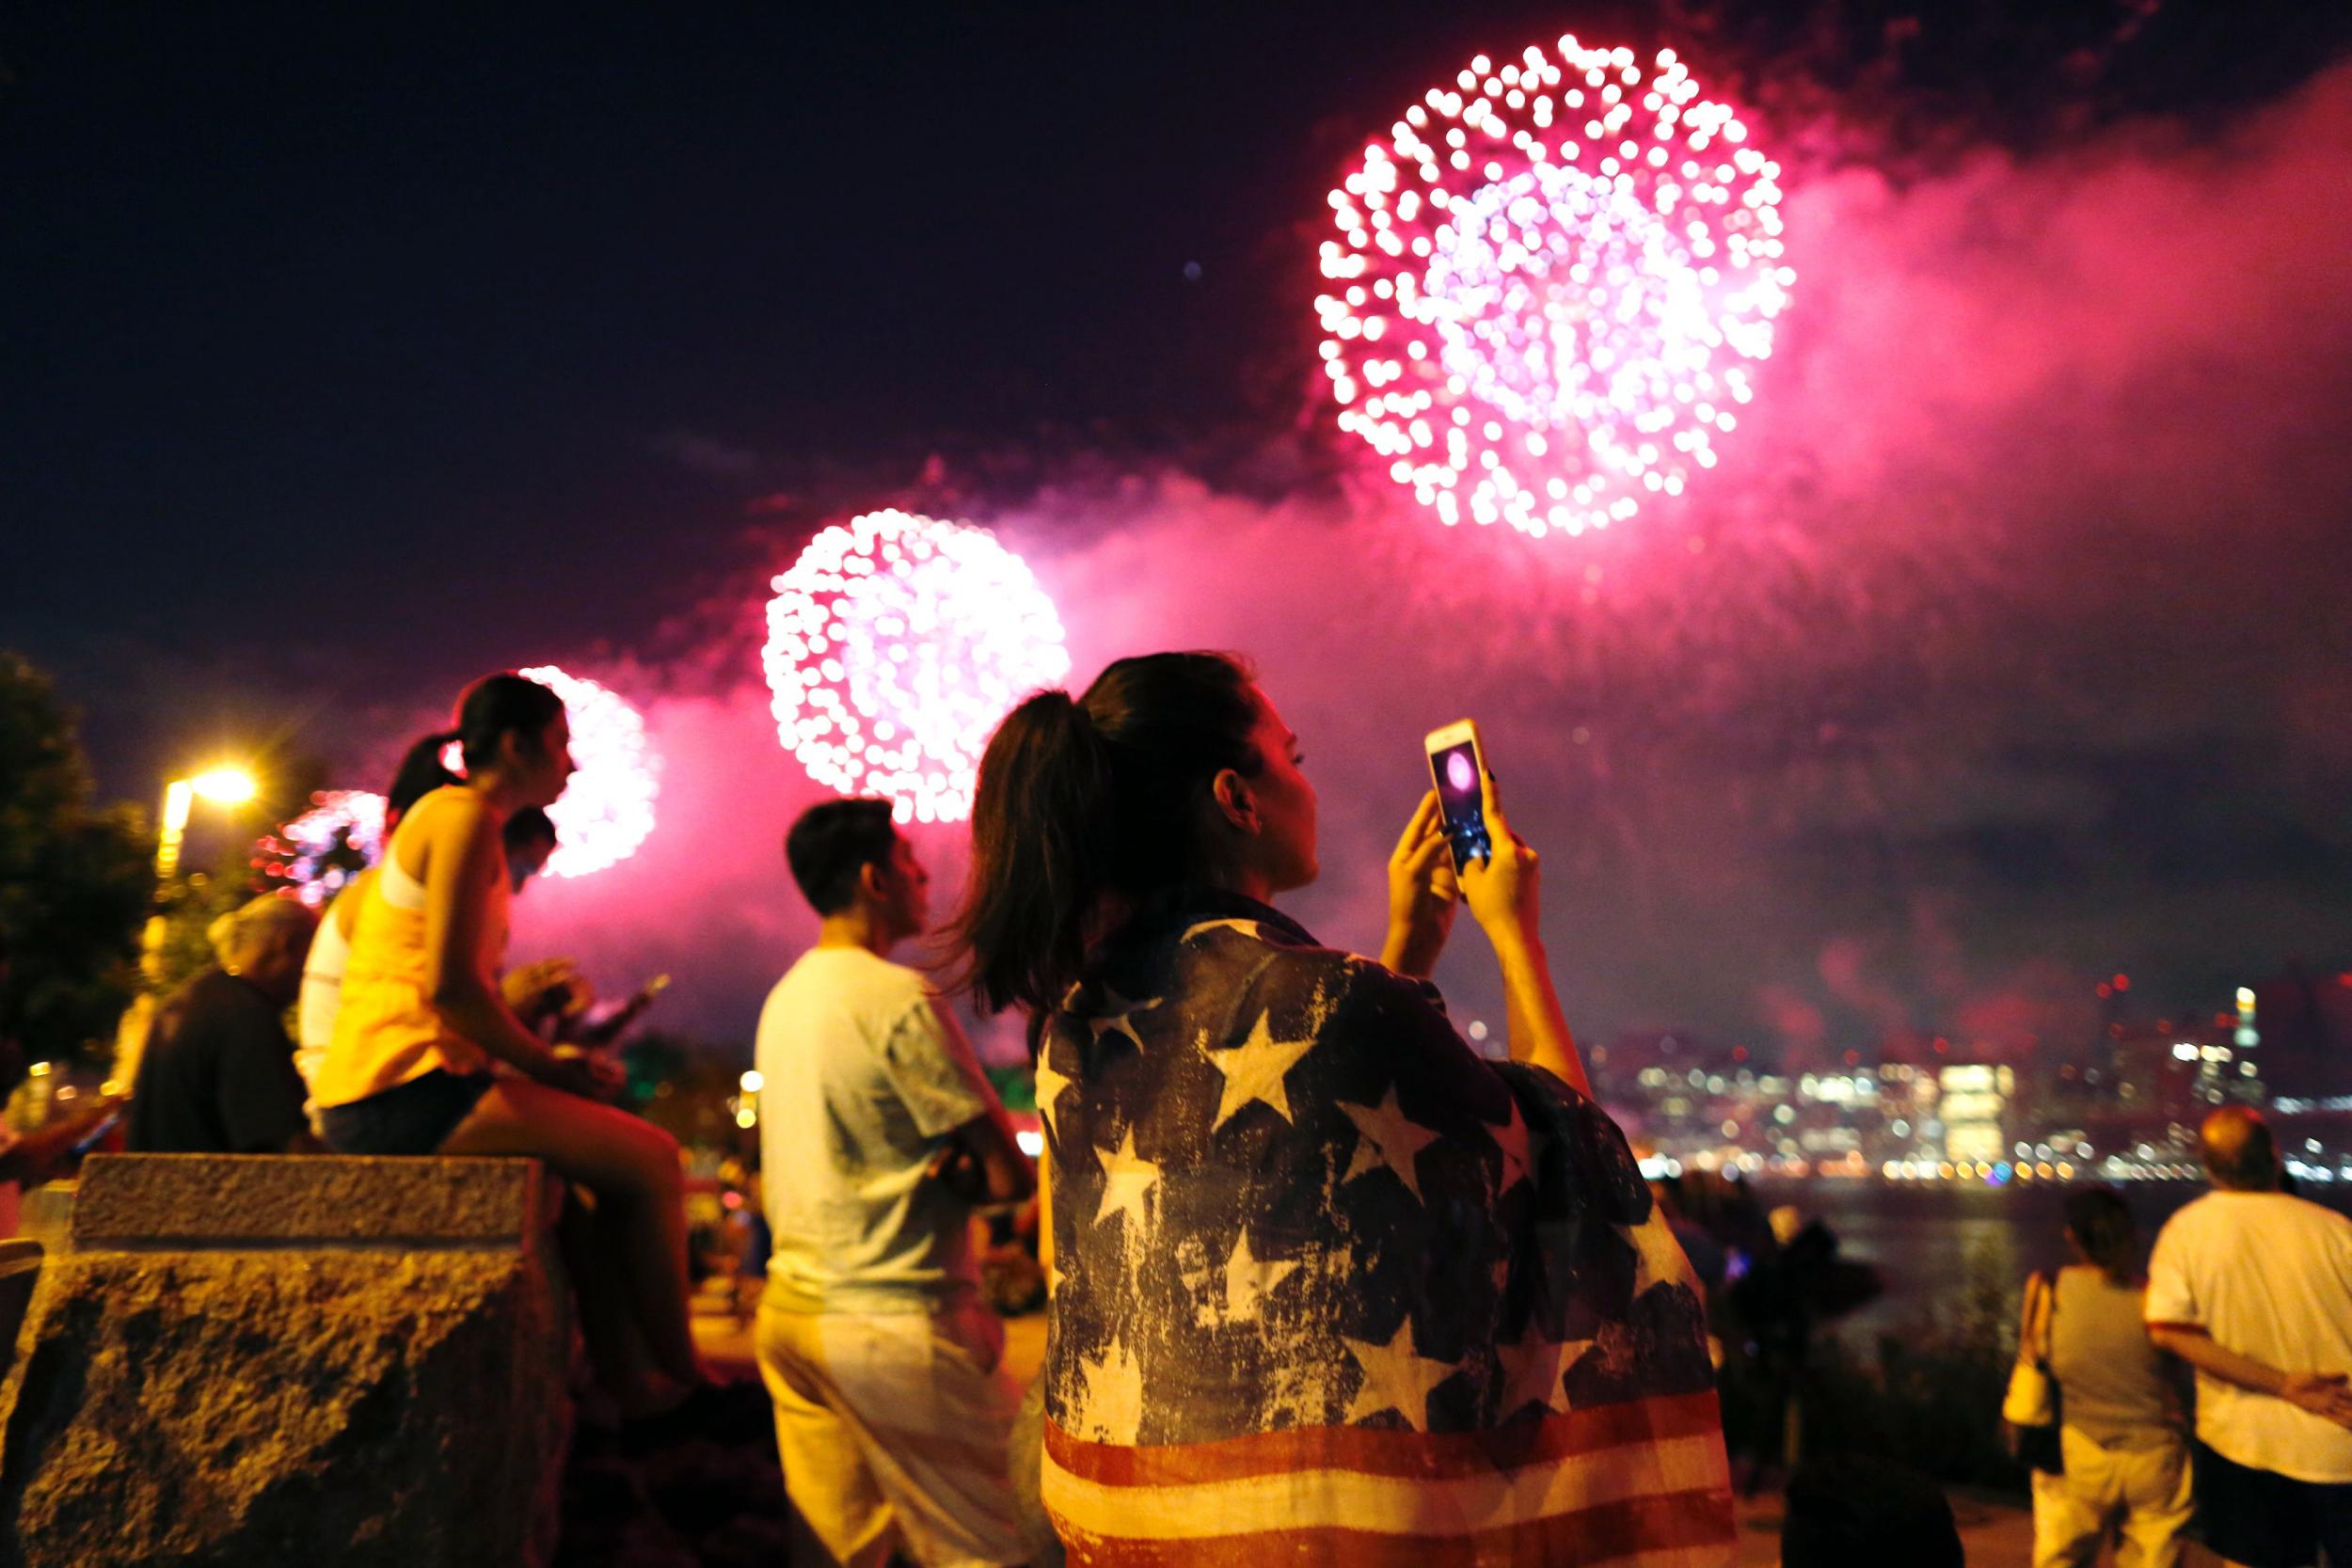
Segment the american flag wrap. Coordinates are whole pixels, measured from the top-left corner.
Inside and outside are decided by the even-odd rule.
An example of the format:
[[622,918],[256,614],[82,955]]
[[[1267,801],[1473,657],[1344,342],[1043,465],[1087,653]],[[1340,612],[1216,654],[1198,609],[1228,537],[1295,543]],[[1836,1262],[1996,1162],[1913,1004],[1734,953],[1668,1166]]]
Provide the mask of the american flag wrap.
[[1285,915],[1233,895],[1200,893],[1129,927],[1046,1022],[1037,1082],[1052,1163],[1056,1283],[1047,1354],[1042,1497],[1077,1565],[1322,1563],[1430,1568],[1465,1564],[1723,1565],[1733,1560],[1734,1518],[1701,1303],[1692,1275],[1616,1127],[1597,1105],[1544,1070],[1481,1060],[1453,1031],[1432,987],[1320,945]]

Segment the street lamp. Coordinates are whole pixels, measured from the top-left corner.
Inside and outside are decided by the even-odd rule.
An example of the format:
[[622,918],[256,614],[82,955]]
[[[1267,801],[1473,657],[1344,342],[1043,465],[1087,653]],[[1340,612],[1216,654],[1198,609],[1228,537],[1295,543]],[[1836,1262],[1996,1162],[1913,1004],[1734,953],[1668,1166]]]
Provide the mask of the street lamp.
[[259,788],[251,774],[241,768],[223,766],[166,784],[156,863],[159,890],[176,874],[183,836],[196,798],[225,806],[251,801]]
[[217,805],[233,806],[252,800],[259,792],[253,774],[235,766],[216,766],[200,772],[168,781],[165,787],[155,863],[156,901],[142,933],[141,969],[148,985],[127,1008],[119,1026],[114,1077],[128,1084],[135,1074],[136,1064],[154,1008],[153,988],[161,977],[162,956],[169,927],[161,908],[163,897],[176,876],[185,832],[195,800],[199,799]]

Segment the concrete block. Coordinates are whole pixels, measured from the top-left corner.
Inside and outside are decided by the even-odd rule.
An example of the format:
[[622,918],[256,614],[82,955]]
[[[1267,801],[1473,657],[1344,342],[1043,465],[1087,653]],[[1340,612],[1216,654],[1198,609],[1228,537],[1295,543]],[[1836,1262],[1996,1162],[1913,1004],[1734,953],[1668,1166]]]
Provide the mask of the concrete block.
[[47,1260],[0,1405],[0,1559],[50,1565],[253,1564],[542,1564],[551,1556],[570,1414],[565,1389],[571,1334],[568,1302],[544,1220],[548,1187],[532,1161],[102,1155],[87,1162],[72,1213],[72,1250]]
[[71,1223],[77,1183],[70,1180],[50,1181],[24,1191],[20,1201],[19,1236],[39,1243],[48,1254],[55,1255],[68,1249],[71,1243]]

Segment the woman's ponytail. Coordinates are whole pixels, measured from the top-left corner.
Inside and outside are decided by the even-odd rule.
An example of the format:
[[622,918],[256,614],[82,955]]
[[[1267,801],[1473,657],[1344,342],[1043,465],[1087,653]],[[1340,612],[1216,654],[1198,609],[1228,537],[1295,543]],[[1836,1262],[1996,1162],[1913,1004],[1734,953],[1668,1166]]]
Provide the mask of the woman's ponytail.
[[968,954],[961,977],[990,1013],[1016,1005],[1037,1011],[1053,1004],[1083,961],[1089,925],[1109,885],[1109,851],[1115,829],[1111,759],[1106,743],[1084,708],[1064,690],[1039,692],[1013,709],[992,736],[978,768],[973,822],[969,895],[950,931],[955,943]]
[[1203,807],[1216,774],[1229,768],[1254,778],[1263,764],[1251,741],[1259,706],[1247,663],[1217,653],[1167,653],[1116,660],[1075,700],[1060,689],[1038,693],[1015,708],[995,731],[981,760],[975,797],[967,901],[948,935],[964,956],[959,977],[990,1013],[1018,1006],[1035,1012],[1057,1006],[1080,971],[1110,895],[1136,904],[1178,885],[1207,880],[1214,872],[1201,841]]
[[458,775],[450,770],[442,760],[446,749],[460,737],[454,729],[426,735],[412,744],[404,756],[387,795],[386,824],[388,832],[416,801],[436,788],[460,782]]
[[548,687],[514,672],[501,672],[475,680],[460,697],[453,728],[421,736],[406,752],[387,797],[387,830],[420,799],[436,788],[463,782],[442,760],[451,745],[458,745],[468,772],[477,772],[497,763],[503,736],[513,732],[535,749],[545,729],[565,711],[561,698]]

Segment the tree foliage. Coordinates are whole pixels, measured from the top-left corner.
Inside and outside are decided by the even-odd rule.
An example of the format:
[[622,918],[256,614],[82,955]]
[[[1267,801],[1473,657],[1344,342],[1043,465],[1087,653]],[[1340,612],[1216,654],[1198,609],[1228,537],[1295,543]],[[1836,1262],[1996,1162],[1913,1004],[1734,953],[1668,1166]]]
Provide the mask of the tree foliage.
[[151,831],[135,807],[99,808],[71,713],[56,700],[47,678],[19,656],[0,651],[0,953],[8,961],[0,985],[0,1037],[14,1037],[32,1059],[67,1056],[90,1041],[106,1039],[136,986],[139,933],[152,889]]

